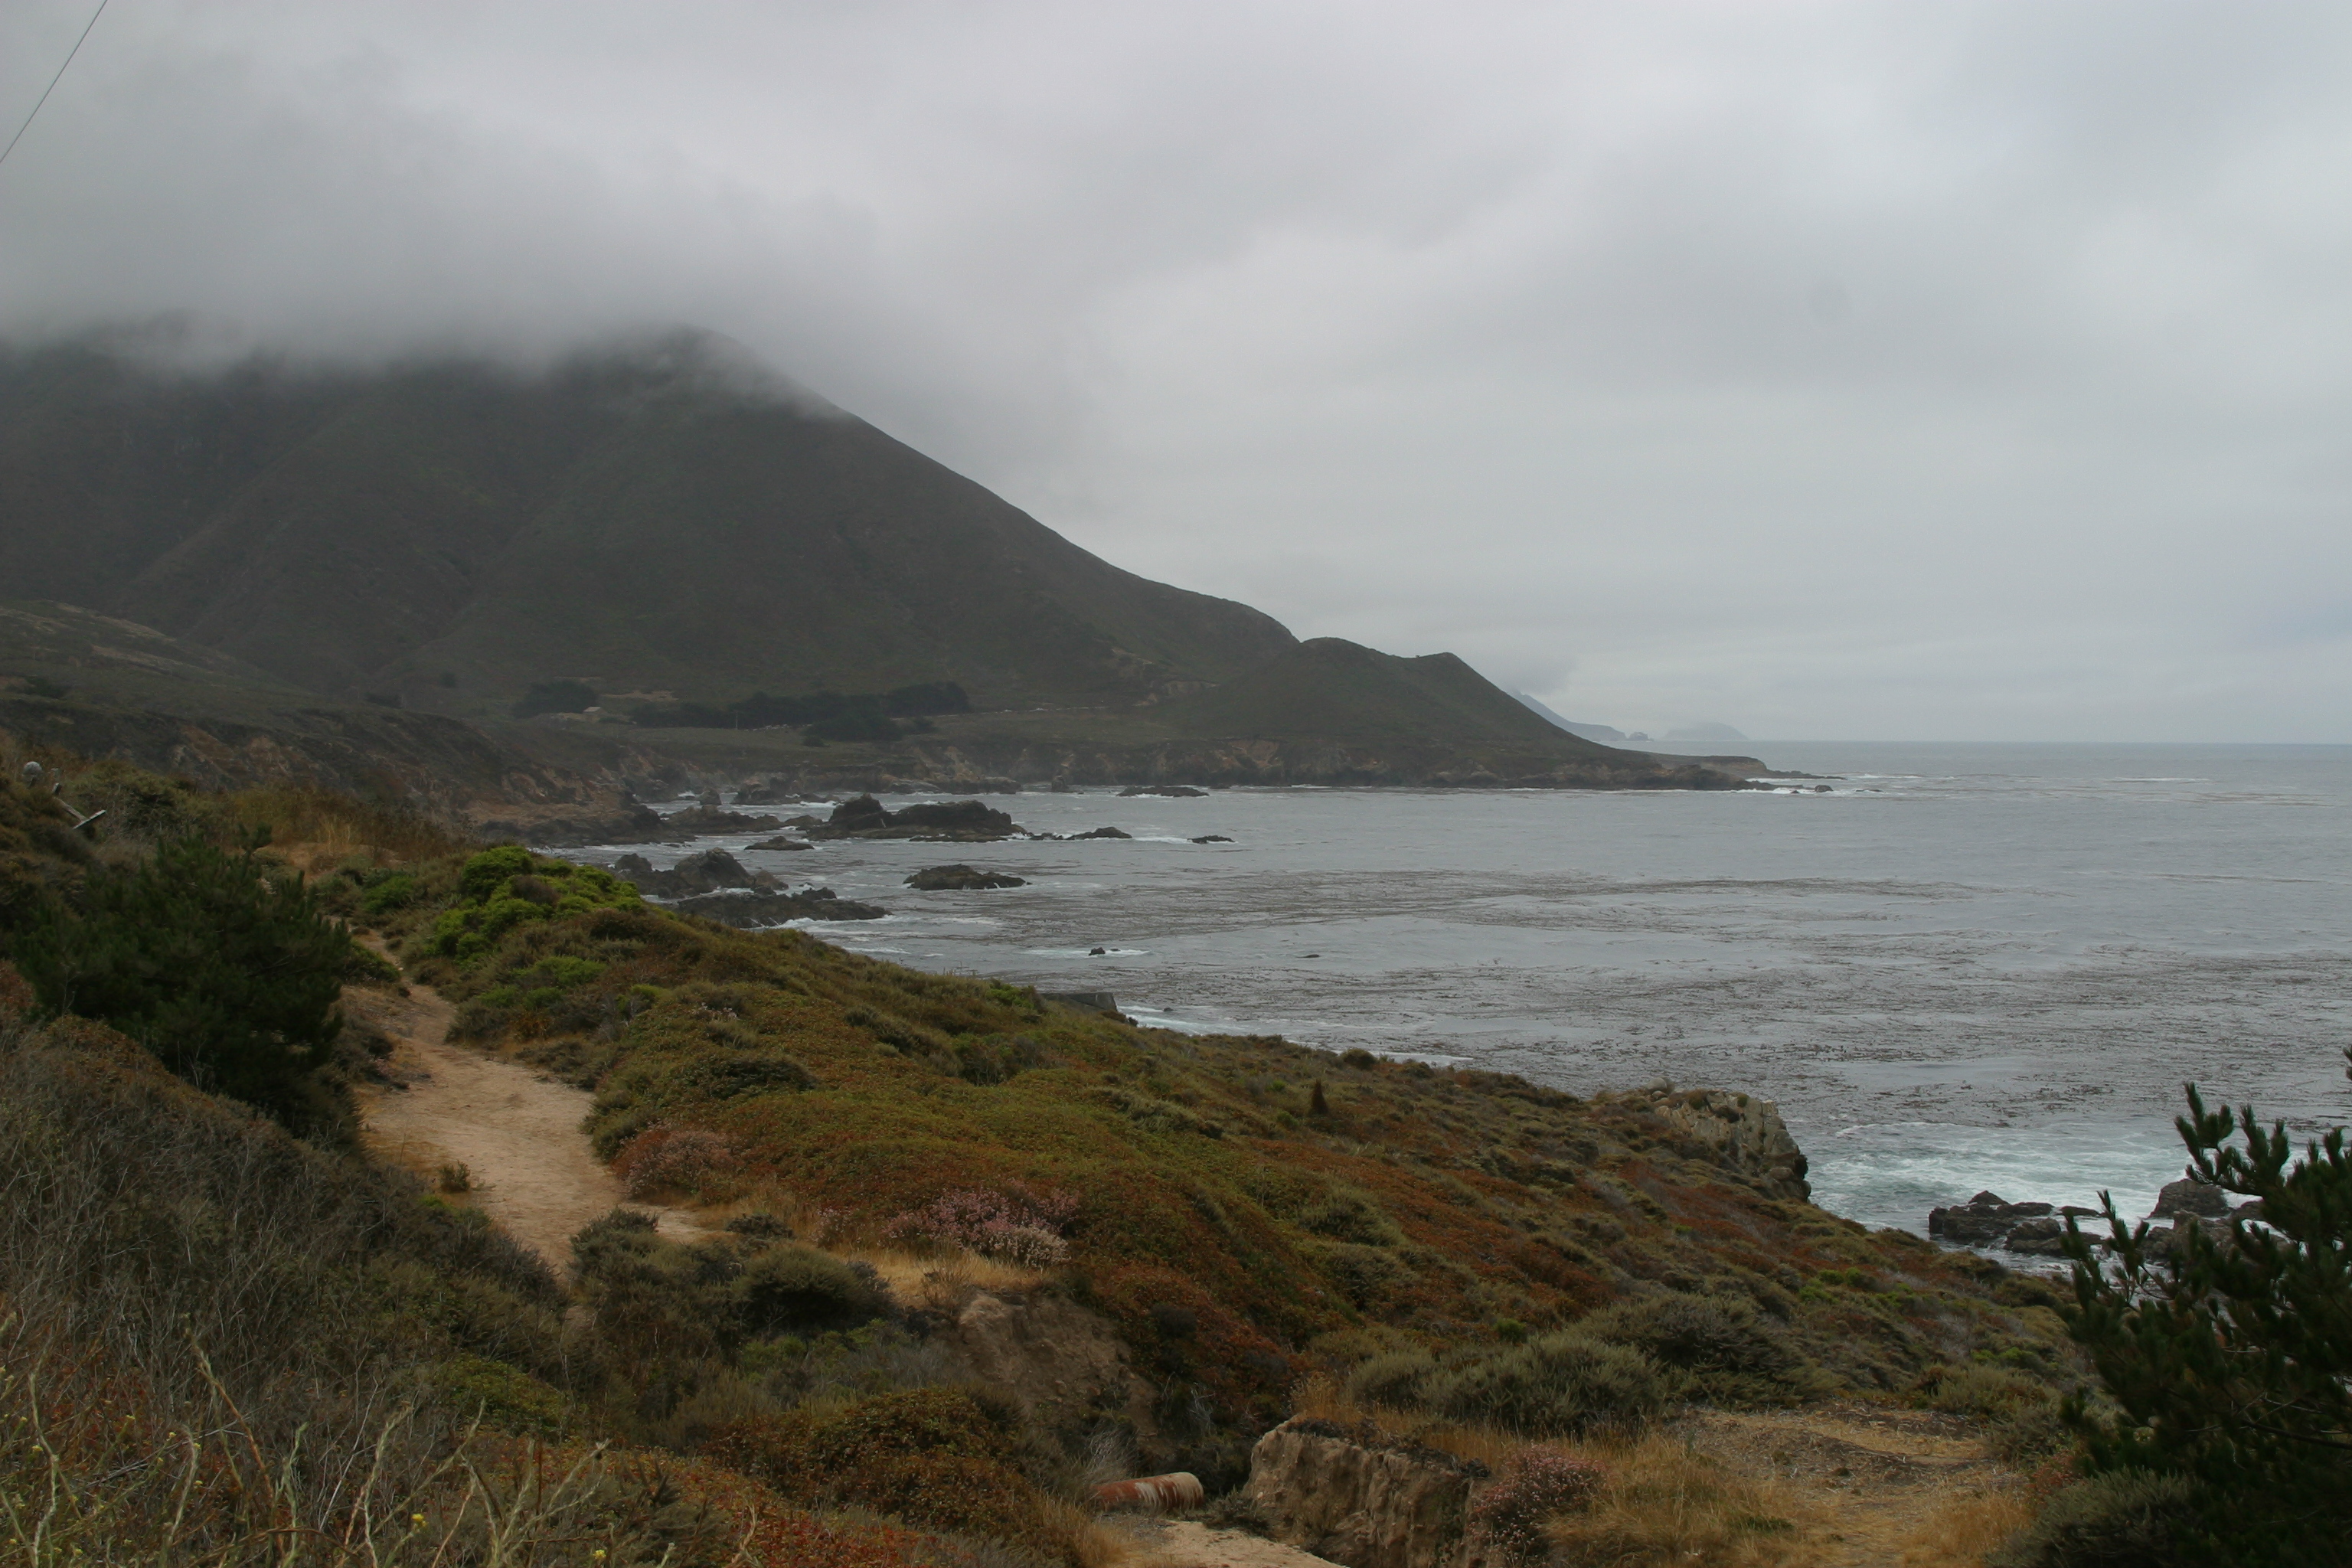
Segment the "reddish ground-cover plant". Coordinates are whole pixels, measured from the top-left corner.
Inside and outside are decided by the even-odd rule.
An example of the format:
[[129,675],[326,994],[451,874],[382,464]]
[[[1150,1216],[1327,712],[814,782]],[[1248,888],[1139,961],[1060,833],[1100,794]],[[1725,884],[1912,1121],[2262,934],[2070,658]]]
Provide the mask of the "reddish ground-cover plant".
[[741,1168],[741,1160],[724,1138],[708,1130],[660,1121],[632,1139],[614,1160],[614,1169],[623,1179],[631,1198],[643,1199],[671,1190],[698,1191],[713,1178],[732,1173]]
[[1607,1476],[1601,1466],[1538,1447],[1521,1450],[1505,1477],[1480,1495],[1470,1510],[1471,1532],[1486,1541],[1496,1558],[1507,1563],[1532,1564],[1544,1562],[1549,1547],[1543,1526],[1553,1517],[1586,1507],[1598,1493]]
[[947,1192],[920,1207],[899,1214],[885,1224],[884,1235],[890,1239],[919,1239],[965,1247],[975,1253],[1028,1268],[1045,1269],[1066,1262],[1070,1247],[1061,1233],[1076,1213],[1076,1200],[1065,1194],[1039,1193],[1018,1184],[1010,1184],[1006,1190],[964,1189]]

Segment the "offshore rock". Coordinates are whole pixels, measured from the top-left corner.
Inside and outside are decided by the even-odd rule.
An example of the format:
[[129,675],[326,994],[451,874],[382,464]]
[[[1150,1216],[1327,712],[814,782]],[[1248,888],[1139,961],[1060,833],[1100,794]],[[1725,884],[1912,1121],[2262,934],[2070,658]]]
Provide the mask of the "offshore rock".
[[[953,842],[984,842],[1010,837],[1024,832],[1007,815],[975,799],[950,803],[916,804],[891,812],[870,795],[860,795],[838,805],[826,821],[806,825],[804,830],[814,838],[857,837]],[[794,818],[791,826],[803,826],[803,819]]]
[[[1980,1191],[1964,1205],[1932,1209],[1928,1217],[1929,1237],[1956,1245],[1991,1246],[2030,1223],[2027,1237],[2037,1241],[2034,1247],[2014,1247],[2011,1250],[2056,1252],[2056,1247],[2041,1248],[2039,1240],[2063,1229],[2059,1221],[2049,1219],[2053,1206],[2046,1202],[2010,1203],[1990,1191]],[[2044,1231],[2043,1223],[2057,1228]]]
[[968,865],[959,864],[923,868],[905,879],[905,885],[919,890],[978,890],[1025,886],[1025,879],[1010,874],[984,871]]
[[1171,798],[1204,798],[1208,791],[1185,785],[1133,785],[1119,790],[1120,797],[1154,796]]
[[1716,1090],[1676,1090],[1662,1086],[1644,1091],[1655,1114],[1683,1133],[1707,1147],[1720,1163],[1759,1183],[1771,1196],[1799,1202],[1810,1201],[1809,1162],[1788,1131],[1774,1103],[1742,1093]]
[[2163,1185],[2148,1218],[2159,1218],[2185,1215],[2202,1217],[2221,1217],[2231,1213],[2230,1196],[2224,1188],[2185,1177]]
[[714,849],[683,858],[669,870],[656,870],[643,856],[633,853],[620,857],[612,867],[614,873],[635,883],[643,893],[660,898],[677,898],[711,893],[729,889],[772,889],[780,885],[773,873],[750,871],[725,850]]
[[1489,1474],[1485,1466],[1433,1449],[1387,1441],[1368,1423],[1353,1430],[1322,1419],[1294,1418],[1263,1436],[1253,1451],[1246,1497],[1263,1510],[1274,1538],[1349,1568],[1452,1568],[1460,1558],[1472,1489]]
[[882,907],[838,898],[830,889],[814,888],[793,893],[730,890],[679,899],[669,907],[740,929],[758,929],[802,919],[822,921],[842,921],[880,919],[889,912]]

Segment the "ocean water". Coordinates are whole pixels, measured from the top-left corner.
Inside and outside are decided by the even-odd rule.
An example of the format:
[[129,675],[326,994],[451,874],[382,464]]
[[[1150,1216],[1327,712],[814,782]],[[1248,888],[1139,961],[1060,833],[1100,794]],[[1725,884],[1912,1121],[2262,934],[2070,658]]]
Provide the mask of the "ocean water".
[[[2352,747],[1805,744],[1759,745],[1772,765],[1816,775],[1774,791],[1714,795],[1235,789],[1192,800],[1034,794],[993,801],[1034,832],[1120,826],[1131,840],[940,845],[849,841],[793,853],[745,851],[746,837],[706,839],[789,879],[886,905],[888,920],[816,928],[830,942],[923,968],[1003,976],[1051,989],[1110,990],[1139,1020],[1181,1029],[1260,1033],[1510,1071],[1579,1092],[1656,1081],[1739,1089],[1776,1100],[1811,1160],[1817,1203],[1867,1224],[1924,1230],[1927,1209],[1990,1187],[2008,1198],[2090,1203],[2103,1188],[2137,1215],[2184,1163],[2172,1126],[2184,1080],[2307,1133],[2352,1120],[2342,1047],[2352,1043]],[[901,885],[912,870],[953,860],[1014,872],[1030,886],[986,893],[918,893]]]

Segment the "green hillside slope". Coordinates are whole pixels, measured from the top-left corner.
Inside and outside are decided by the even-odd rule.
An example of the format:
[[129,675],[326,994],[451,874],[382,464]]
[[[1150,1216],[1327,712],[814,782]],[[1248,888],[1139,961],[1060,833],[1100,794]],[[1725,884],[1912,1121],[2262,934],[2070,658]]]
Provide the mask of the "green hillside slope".
[[587,675],[605,690],[670,689],[695,699],[954,679],[983,705],[1137,701],[1172,681],[1223,680],[1293,645],[1278,623],[1246,606],[1144,580],[1093,557],[984,489],[856,419],[732,363],[725,344],[683,334],[656,346],[579,359],[535,377],[459,361],[331,375],[255,363],[210,376],[165,376],[86,343],[0,353],[0,575],[16,594],[90,605],[229,654],[315,691],[348,696],[374,688],[463,715],[495,713],[538,679]]

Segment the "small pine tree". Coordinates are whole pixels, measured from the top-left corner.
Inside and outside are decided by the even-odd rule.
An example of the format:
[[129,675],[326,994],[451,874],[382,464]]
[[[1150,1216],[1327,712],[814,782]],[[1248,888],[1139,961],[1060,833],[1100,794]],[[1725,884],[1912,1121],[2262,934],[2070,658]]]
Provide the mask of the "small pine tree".
[[91,869],[74,909],[52,900],[16,935],[13,957],[45,1011],[100,1018],[137,1039],[180,1075],[198,1085],[282,1113],[299,1103],[304,1079],[326,1060],[341,1022],[337,1010],[341,976],[352,952],[351,937],[295,876],[275,875],[257,859],[260,836],[236,853],[193,837],[165,844],[142,864]]
[[2190,1114],[2177,1122],[2197,1179],[2261,1201],[2260,1226],[2233,1217],[2226,1243],[2187,1226],[2161,1257],[2148,1243],[2148,1226],[2127,1226],[2105,1198],[2115,1262],[2095,1262],[2089,1239],[2069,1230],[2077,1306],[2069,1312],[2071,1334],[2085,1347],[2121,1414],[2101,1418],[2073,1399],[2067,1415],[2085,1441],[2084,1468],[2096,1475],[2131,1472],[2179,1478],[2194,1486],[2193,1523],[2175,1547],[2179,1561],[2247,1567],[2337,1561],[2352,1520],[2352,1162],[2340,1127],[2296,1158],[2282,1122],[2265,1133],[2251,1110],[2208,1111],[2193,1085],[2187,1091]]

